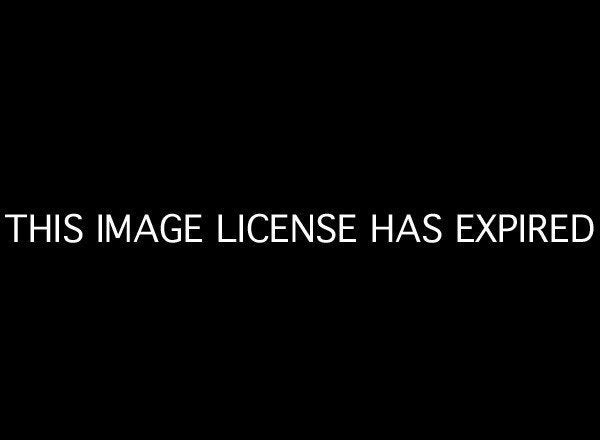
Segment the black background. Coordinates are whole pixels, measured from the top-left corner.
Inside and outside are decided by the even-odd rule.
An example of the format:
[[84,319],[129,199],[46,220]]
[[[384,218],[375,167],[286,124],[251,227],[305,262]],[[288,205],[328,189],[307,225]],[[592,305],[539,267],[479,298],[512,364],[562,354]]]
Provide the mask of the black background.
[[[455,243],[453,219],[457,213],[585,213],[597,219],[593,154],[597,94],[591,30],[580,17],[549,20],[539,15],[451,11],[310,14],[237,10],[218,15],[211,11],[153,15],[120,13],[100,20],[99,12],[63,22],[29,12],[7,34],[3,63],[3,109],[2,212],[42,213],[151,212],[201,213],[209,218],[219,212],[355,212],[361,214],[361,244],[318,247],[271,246],[259,248],[178,247],[14,246],[3,240],[3,324],[11,413],[22,416],[37,408],[53,426],[82,420],[88,426],[108,427],[114,421],[133,420],[135,426],[174,430],[187,421],[203,426],[207,419],[226,429],[273,428],[281,422],[288,433],[328,420],[331,430],[401,428],[407,419],[427,430],[473,428],[481,421],[488,430],[511,429],[515,422],[532,421],[531,427],[573,428],[573,413],[582,421],[588,412],[585,398],[593,392],[593,342],[597,335],[594,275],[597,241],[586,245],[518,246],[461,246]],[[444,241],[438,246],[371,247],[365,221],[373,213],[440,213],[447,222]]]

